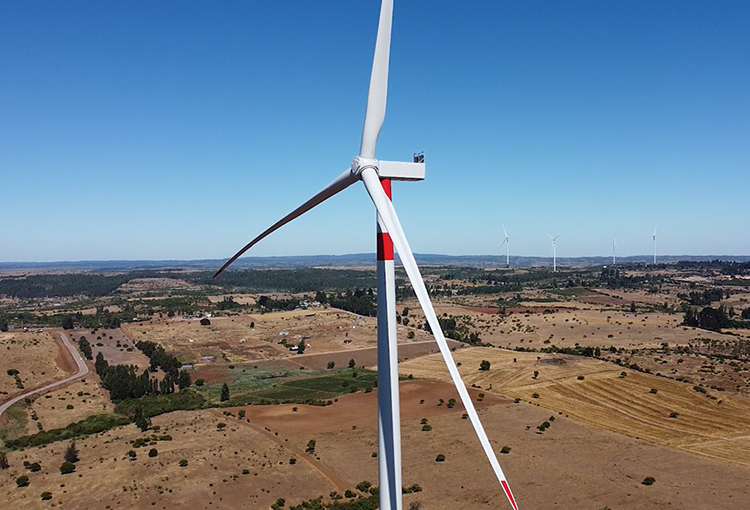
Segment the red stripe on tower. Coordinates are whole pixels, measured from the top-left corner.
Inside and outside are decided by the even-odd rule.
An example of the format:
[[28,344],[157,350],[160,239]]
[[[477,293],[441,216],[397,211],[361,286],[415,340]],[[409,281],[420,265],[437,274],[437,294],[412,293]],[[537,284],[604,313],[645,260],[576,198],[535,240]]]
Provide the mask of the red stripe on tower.
[[[377,236],[377,260],[379,261],[394,260],[394,255],[392,239],[389,234],[378,231]],[[381,184],[385,192],[389,199],[392,199],[391,179],[381,179]]]
[[514,509],[518,510],[518,508],[507,483],[505,480],[502,480],[501,483],[506,494]]

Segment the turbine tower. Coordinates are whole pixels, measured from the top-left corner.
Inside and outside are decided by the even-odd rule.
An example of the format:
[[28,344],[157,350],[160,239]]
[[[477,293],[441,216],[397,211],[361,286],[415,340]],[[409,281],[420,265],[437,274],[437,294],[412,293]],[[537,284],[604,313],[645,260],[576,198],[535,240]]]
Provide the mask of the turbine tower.
[[653,246],[653,264],[656,265],[657,263],[656,239],[656,233],[658,225],[656,225],[652,236]]
[[616,251],[618,248],[616,241],[616,239],[617,229],[611,240],[612,242],[612,260],[613,260],[612,264],[615,265],[616,263]]
[[555,236],[548,235],[550,238],[552,242],[553,268],[553,272],[556,272],[556,240],[566,232],[564,232]]
[[504,226],[505,225],[501,225],[503,226],[504,236],[503,244],[502,242],[500,248],[501,250],[504,244],[506,248],[506,267],[510,268],[509,261],[509,238],[506,230]]
[[378,414],[379,490],[381,510],[402,510],[400,418],[398,375],[393,247],[398,251],[401,261],[431,329],[470,420],[493,470],[505,494],[514,510],[518,508],[507,481],[456,366],[434,310],[419,270],[390,198],[391,180],[423,180],[425,171],[424,158],[416,154],[412,163],[375,160],[376,143],[385,117],[393,0],[382,0],[363,130],[359,155],[355,157],[350,167],[325,188],[260,234],[225,263],[213,277],[218,275],[259,241],[299,216],[358,181],[362,181],[375,207],[377,214],[377,316]]

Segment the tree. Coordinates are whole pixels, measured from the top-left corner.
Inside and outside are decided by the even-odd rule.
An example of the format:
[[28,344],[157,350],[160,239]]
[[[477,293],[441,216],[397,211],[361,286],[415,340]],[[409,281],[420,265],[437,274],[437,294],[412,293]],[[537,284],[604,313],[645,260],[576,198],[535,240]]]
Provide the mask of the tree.
[[315,453],[316,442],[314,439],[310,439],[307,445],[306,452],[306,453],[311,454],[311,455]]
[[20,487],[25,487],[29,485],[29,477],[25,475],[22,475],[16,479],[17,486]]
[[5,452],[0,452],[0,469],[5,470],[3,469],[8,469],[10,466],[7,456]]
[[52,493],[47,491],[46,491],[41,494],[41,499],[44,500],[48,500],[52,499]]
[[480,366],[479,370],[484,371],[489,371],[490,369],[491,364],[490,362],[486,360],[482,360],[480,364]]
[[438,462],[444,462],[445,460],[445,455],[441,454],[438,454],[436,457],[435,461]]
[[104,359],[103,355],[100,351],[96,357],[95,366],[95,370],[101,379],[105,376],[108,365],[107,361]]
[[74,324],[73,317],[69,315],[66,315],[62,320],[62,324],[63,329],[68,330],[74,329]]
[[303,354],[305,350],[306,346],[305,340],[303,339],[302,339],[298,342],[297,349],[297,354]]
[[72,441],[66,450],[64,456],[65,461],[72,463],[79,462],[78,451],[76,447],[75,441]]
[[228,386],[225,382],[222,387],[221,392],[220,399],[222,402],[227,401],[230,399],[230,395]]
[[351,358],[348,364],[348,368],[352,369],[355,368],[355,360]]
[[204,318],[200,320],[200,325],[203,326],[208,326],[212,324],[208,318]]
[[180,390],[181,390],[191,387],[191,380],[189,372],[186,370],[180,370],[178,378],[178,386]]
[[155,457],[159,454],[158,453],[157,449],[153,448],[151,449],[150,449],[148,454],[150,458],[151,457]]
[[60,470],[61,474],[69,474],[74,472],[76,468],[75,464],[71,462],[66,461],[61,465]]
[[134,424],[143,432],[145,432],[151,426],[151,422],[150,418],[146,416],[141,406],[137,405],[134,411],[133,420]]
[[85,356],[87,360],[92,360],[93,356],[91,346],[89,342],[83,336],[79,341],[79,348],[84,356]]
[[335,362],[333,361],[329,361],[327,365],[327,369],[334,369],[335,365]]

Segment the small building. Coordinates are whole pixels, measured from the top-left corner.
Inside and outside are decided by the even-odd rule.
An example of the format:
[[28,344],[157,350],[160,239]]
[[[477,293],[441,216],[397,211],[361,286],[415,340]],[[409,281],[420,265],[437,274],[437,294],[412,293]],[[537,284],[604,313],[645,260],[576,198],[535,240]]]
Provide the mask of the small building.
[[282,331],[278,334],[281,336],[289,336],[289,331]]
[[203,361],[215,361],[215,356],[202,356],[201,359]]
[[246,339],[242,338],[243,339],[239,339],[239,343],[246,343]]
[[186,364],[188,365],[183,365],[181,368],[181,370],[186,370],[193,369],[194,367],[194,365],[190,364]]

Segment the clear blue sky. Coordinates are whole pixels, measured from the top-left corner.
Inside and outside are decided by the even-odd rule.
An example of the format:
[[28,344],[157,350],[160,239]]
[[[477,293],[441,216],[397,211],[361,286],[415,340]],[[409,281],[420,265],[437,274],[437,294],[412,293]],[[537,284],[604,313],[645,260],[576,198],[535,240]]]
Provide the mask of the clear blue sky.
[[[550,255],[549,235],[568,231],[558,242],[558,256],[609,255],[615,229],[622,255],[650,254],[653,228],[657,223],[660,254],[750,254],[750,3],[690,1],[474,1],[396,0],[387,113],[376,154],[380,159],[408,160],[416,149],[427,153],[427,180],[394,184],[394,201],[413,250],[420,253],[498,254],[504,222],[514,255]],[[0,3],[0,261],[225,258],[341,173],[358,153],[379,7],[379,1],[197,2],[35,2],[8,0]],[[361,184],[353,186],[259,244],[250,255],[337,254],[374,251],[374,210]]]

